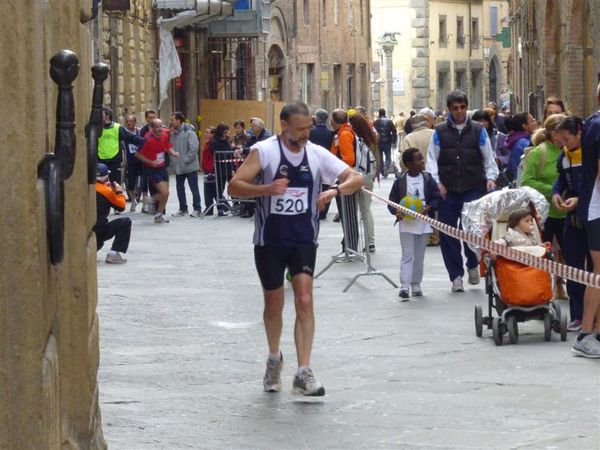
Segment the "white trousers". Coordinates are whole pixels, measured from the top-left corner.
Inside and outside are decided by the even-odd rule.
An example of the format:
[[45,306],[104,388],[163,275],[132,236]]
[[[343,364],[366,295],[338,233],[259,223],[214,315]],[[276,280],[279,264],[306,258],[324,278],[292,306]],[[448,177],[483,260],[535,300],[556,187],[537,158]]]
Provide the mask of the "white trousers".
[[423,278],[424,262],[424,258],[429,235],[428,233],[419,235],[406,232],[400,232],[400,239],[402,252],[400,270],[400,278],[401,290],[408,291],[411,285],[419,285]]

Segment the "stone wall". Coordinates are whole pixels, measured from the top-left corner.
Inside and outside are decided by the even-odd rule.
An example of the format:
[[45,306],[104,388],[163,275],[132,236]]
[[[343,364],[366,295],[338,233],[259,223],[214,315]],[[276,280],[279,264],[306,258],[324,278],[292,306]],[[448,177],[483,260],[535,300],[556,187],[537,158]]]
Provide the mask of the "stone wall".
[[[4,0],[0,20],[3,63],[0,69],[0,115],[5,130],[2,146],[0,221],[0,423],[0,448],[13,450],[28,449],[106,449],[102,433],[98,400],[97,372],[99,361],[95,238],[91,232],[95,217],[95,195],[93,186],[87,185],[84,128],[90,114],[91,94],[90,66],[92,45],[87,23],[91,20],[91,0],[24,1]],[[77,152],[73,176],[64,182],[65,216],[65,254],[63,262],[55,266],[50,265],[45,223],[44,187],[38,177],[38,164],[54,144],[55,117],[57,90],[49,75],[49,59],[62,48],[69,48],[79,54],[80,72],[74,84]]]
[[[544,97],[556,96],[562,99],[573,114],[585,116],[596,110],[595,92],[600,74],[600,38],[598,33],[600,20],[600,5],[595,0],[566,0],[559,2],[548,0],[512,0],[511,5],[513,51],[512,58],[513,62],[512,81],[514,85],[519,109],[528,109],[527,95],[532,92]],[[541,110],[539,106],[532,112],[541,118]],[[520,38],[522,45],[522,51],[520,56],[517,46]],[[542,105],[544,99],[540,98],[537,103]]]
[[120,121],[126,114],[135,114],[140,125],[145,123],[143,118],[145,109],[156,109],[158,102],[158,76],[156,28],[151,0],[131,0],[131,10],[125,13],[117,12],[101,12],[101,60],[108,63],[111,67],[111,75],[106,83],[105,104],[113,107],[115,114],[115,121]]
[[416,54],[412,61],[412,94],[413,92],[412,108],[416,111],[429,105],[430,93],[431,85],[430,87],[429,38],[430,34],[429,19],[429,0],[411,0],[411,7],[416,11],[416,16],[412,21],[412,27],[416,37],[413,41],[412,46]]

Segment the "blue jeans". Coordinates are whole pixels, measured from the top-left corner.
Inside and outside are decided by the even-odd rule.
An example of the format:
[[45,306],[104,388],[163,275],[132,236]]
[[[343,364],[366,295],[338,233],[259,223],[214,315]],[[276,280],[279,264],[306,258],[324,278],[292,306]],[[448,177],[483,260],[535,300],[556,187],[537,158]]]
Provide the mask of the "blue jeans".
[[378,146],[381,156],[381,169],[380,171],[382,175],[385,175],[386,170],[388,170],[391,164],[391,144],[387,144],[379,143]]
[[[445,200],[442,201],[439,208],[439,221],[448,225],[455,227],[461,227],[460,220],[463,204],[480,198],[483,193],[483,189],[473,189],[460,194],[456,193],[448,193]],[[444,263],[451,281],[458,277],[464,277],[463,257],[461,250],[461,242],[457,239],[451,237],[443,233],[440,233],[440,244]],[[476,254],[468,247],[467,243],[463,243],[464,251],[466,258],[466,265],[468,269],[478,267],[478,259]]]
[[179,204],[179,210],[184,212],[188,210],[188,207],[186,199],[185,184],[186,178],[192,194],[193,200],[193,209],[196,211],[201,211],[201,200],[198,182],[198,173],[196,171],[185,174],[176,175],[176,187]]

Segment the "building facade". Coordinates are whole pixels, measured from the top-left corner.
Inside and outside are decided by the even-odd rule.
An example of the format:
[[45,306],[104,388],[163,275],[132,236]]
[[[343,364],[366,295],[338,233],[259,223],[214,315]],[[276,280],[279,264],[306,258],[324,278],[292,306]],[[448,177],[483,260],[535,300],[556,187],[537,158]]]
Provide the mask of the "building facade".
[[373,31],[372,38],[374,43],[372,84],[375,92],[373,96],[383,107],[387,81],[385,75],[386,66],[384,46],[380,37],[385,33],[393,33],[397,42],[392,57],[393,106],[396,112],[414,110],[427,106],[442,111],[446,108],[445,101],[448,92],[457,89],[465,91],[469,97],[471,109],[483,108],[488,101],[501,102],[501,94],[510,90],[508,83],[508,61],[510,53],[510,39],[501,39],[508,34],[508,16],[509,6],[507,0],[427,0],[394,1],[390,0],[373,0]]
[[510,22],[513,45],[510,63],[510,74],[514,87],[515,109],[519,111],[526,110],[541,119],[545,99],[550,96],[560,97],[565,103],[568,109],[575,115],[586,116],[597,109],[596,88],[600,78],[600,3],[594,0],[510,0]]
[[370,63],[371,57],[370,0],[305,0],[301,1],[275,0],[270,3],[270,32],[267,38],[268,85],[268,98],[275,101],[288,101],[300,99],[305,102],[314,110],[318,108],[333,109],[359,105],[370,106]]

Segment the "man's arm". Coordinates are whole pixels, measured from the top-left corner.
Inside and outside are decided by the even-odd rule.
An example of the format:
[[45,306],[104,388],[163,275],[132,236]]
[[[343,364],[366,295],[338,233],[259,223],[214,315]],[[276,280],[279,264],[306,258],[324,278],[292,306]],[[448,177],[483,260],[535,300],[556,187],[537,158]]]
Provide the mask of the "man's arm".
[[435,181],[440,185],[440,181],[438,173],[438,160],[440,153],[440,149],[438,139],[437,131],[435,131],[431,138],[428,148],[427,155],[426,171],[430,173]]
[[[498,178],[499,172],[498,166],[495,160],[495,155],[491,146],[491,143],[486,131],[483,127],[481,131],[480,142],[480,150],[482,154],[484,162],[484,166],[486,175],[486,179],[488,180],[488,190],[495,188],[495,180]],[[494,182],[494,186],[490,187],[490,181]]]
[[130,131],[123,126],[119,126],[119,140],[127,144],[133,144],[137,146],[141,146],[145,143],[145,139]]
[[394,122],[390,121],[391,125],[392,140],[392,144],[393,146],[397,146],[397,142],[398,138],[396,128],[393,123]]
[[254,184],[253,181],[260,172],[261,169],[259,151],[254,147],[236,172],[228,185],[228,192],[231,197],[248,198],[263,196],[279,195],[284,194],[289,183],[288,178],[280,178],[267,185],[263,184]]
[[323,210],[326,204],[335,198],[338,194],[343,195],[349,195],[359,190],[364,184],[364,178],[360,173],[349,167],[348,166],[338,177],[339,182],[335,188],[328,189],[320,193],[317,198],[317,207],[319,211]]

